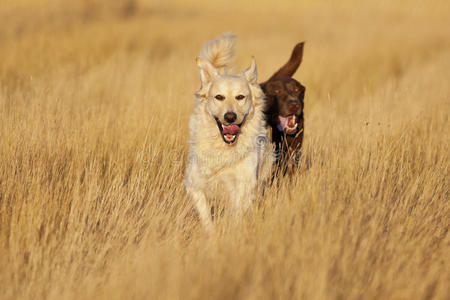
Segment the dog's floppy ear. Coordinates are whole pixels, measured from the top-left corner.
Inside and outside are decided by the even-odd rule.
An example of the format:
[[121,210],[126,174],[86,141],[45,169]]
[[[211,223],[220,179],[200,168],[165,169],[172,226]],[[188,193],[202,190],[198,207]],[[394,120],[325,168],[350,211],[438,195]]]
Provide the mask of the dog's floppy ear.
[[290,58],[286,64],[284,65],[274,74],[272,76],[269,80],[279,77],[292,77],[295,73],[300,65],[302,61],[304,42],[302,42],[297,44],[294,48]]
[[257,84],[257,68],[255,59],[253,56],[252,61],[252,62],[249,68],[247,69],[242,73],[247,80],[248,80],[250,84]]
[[197,57],[196,61],[199,69],[200,78],[202,85],[202,87],[204,87],[209,83],[211,82],[214,77],[218,75],[218,70],[207,60],[200,57]]

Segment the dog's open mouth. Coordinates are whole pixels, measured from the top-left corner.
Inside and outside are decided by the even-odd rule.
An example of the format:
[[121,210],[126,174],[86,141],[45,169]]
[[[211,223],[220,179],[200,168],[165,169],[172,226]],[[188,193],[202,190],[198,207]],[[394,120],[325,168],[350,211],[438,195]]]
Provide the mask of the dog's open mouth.
[[279,115],[278,118],[278,122],[279,122],[277,126],[279,130],[283,132],[283,131],[287,133],[285,134],[294,134],[297,132],[298,128],[298,124],[296,121],[297,118],[296,115],[292,115],[285,117]]
[[217,118],[215,118],[216,121],[222,137],[225,143],[229,144],[233,144],[236,142],[237,138],[241,131],[241,128],[245,120],[245,116],[244,119],[240,124],[230,124],[226,125],[222,124],[220,120]]

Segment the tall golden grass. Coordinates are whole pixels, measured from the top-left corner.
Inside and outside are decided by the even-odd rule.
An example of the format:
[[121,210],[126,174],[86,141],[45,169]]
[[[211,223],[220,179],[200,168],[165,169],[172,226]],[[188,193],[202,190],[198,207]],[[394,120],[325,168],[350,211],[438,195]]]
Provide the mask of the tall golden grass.
[[[448,1],[291,1],[228,2],[198,1],[106,1],[6,0],[0,8],[0,299],[450,299],[450,210],[449,197],[450,26]],[[301,170],[292,180],[285,179],[270,187],[241,222],[223,217],[209,234],[204,231],[182,187],[188,139],[188,119],[194,103],[193,93],[200,85],[194,60],[204,42],[230,29],[239,35],[237,70],[250,62],[250,54],[256,57],[262,82],[286,61],[294,44],[306,39],[305,59],[296,76],[307,88],[304,152]]]

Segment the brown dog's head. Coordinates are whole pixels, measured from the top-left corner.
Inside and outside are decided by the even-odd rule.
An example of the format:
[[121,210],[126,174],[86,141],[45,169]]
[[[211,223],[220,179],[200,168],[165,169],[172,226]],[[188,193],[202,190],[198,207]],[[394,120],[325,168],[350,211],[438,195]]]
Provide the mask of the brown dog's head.
[[272,126],[273,130],[277,130],[288,135],[295,135],[302,129],[303,123],[303,108],[305,91],[305,87],[299,82],[292,77],[298,68],[302,60],[304,42],[296,45],[288,62],[267,81],[260,85],[266,96],[266,107],[265,112],[268,123]]

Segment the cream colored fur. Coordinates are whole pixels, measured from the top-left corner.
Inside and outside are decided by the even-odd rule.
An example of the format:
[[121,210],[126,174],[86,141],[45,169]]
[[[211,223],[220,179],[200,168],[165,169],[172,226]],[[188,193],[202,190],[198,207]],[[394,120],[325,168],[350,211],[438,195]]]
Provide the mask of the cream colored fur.
[[214,67],[222,70],[228,66],[230,62],[234,59],[235,55],[235,43],[236,35],[228,33],[222,35],[215,39],[206,43],[205,44],[199,56],[210,62]]
[[[190,137],[189,160],[184,183],[189,196],[197,208],[201,221],[207,226],[211,226],[211,215],[210,211],[213,199],[229,209],[233,215],[240,216],[249,208],[256,195],[258,187],[261,187],[269,176],[273,160],[271,143],[267,143],[267,131],[262,110],[265,96],[257,83],[257,76],[256,65],[254,59],[250,68],[239,74],[233,75],[226,72],[226,68],[234,57],[235,35],[225,34],[216,39],[205,44],[200,56],[197,60],[201,82],[201,88],[196,94],[196,103],[189,123]],[[231,145],[224,142],[215,119],[218,118],[222,123],[224,114],[231,111],[237,114],[237,124],[245,120],[235,143]],[[220,101],[214,98],[218,94],[223,95],[226,100]],[[244,95],[246,99],[236,100],[236,95]]]

